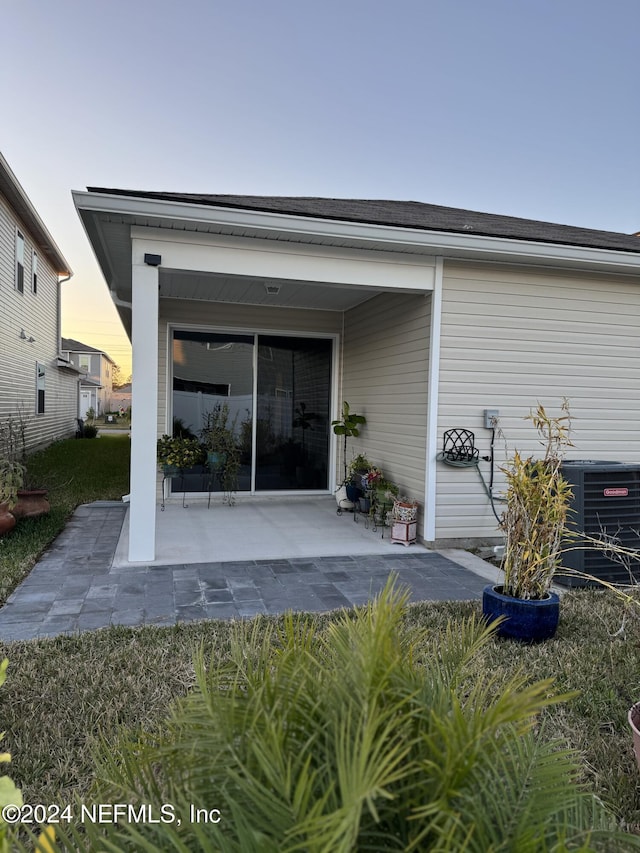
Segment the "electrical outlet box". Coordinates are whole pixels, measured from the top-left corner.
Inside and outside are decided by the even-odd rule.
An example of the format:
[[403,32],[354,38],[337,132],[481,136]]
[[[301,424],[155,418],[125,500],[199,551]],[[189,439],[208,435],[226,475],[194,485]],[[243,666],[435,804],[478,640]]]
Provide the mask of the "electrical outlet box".
[[487,429],[493,429],[497,427],[499,416],[499,410],[489,409],[484,409],[484,427]]

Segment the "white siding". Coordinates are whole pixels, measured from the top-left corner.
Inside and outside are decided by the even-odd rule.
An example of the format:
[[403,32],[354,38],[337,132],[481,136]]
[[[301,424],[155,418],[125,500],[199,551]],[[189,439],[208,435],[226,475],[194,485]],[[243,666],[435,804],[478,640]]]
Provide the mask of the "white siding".
[[[398,484],[402,492],[419,501],[423,510],[424,498],[430,314],[431,297],[383,293],[345,314],[342,400],[347,400],[353,411],[366,417],[367,421],[359,438],[349,441],[347,454],[363,452],[372,463],[381,467],[387,478]],[[339,462],[338,479],[342,477],[343,468]]]
[[[56,365],[59,348],[59,326],[58,322],[59,288],[56,274],[49,264],[43,251],[39,250],[28,231],[17,218],[4,197],[0,195],[0,419],[15,414],[21,409],[27,421],[27,442],[29,449],[75,433],[78,404],[77,380],[74,374],[60,370]],[[25,236],[25,264],[24,293],[17,292],[14,285],[15,241],[16,225]],[[40,361],[46,368],[45,414],[36,416],[36,365]],[[32,260],[34,247],[38,255],[38,294],[32,292]],[[19,337],[23,328],[27,339],[33,337],[33,343]]]
[[[640,461],[640,282],[631,278],[476,265],[446,262],[444,271],[438,436],[453,427],[465,427],[474,431],[481,456],[489,452],[490,432],[483,428],[483,409],[499,409],[503,437],[496,442],[498,466],[515,447],[527,455],[539,452],[536,433],[525,417],[538,402],[557,415],[563,397],[568,397],[573,418],[573,447],[570,458]],[[439,463],[437,471],[437,506],[436,539],[496,537],[497,525],[476,470],[453,469]],[[481,462],[481,468],[488,477],[488,464]]]

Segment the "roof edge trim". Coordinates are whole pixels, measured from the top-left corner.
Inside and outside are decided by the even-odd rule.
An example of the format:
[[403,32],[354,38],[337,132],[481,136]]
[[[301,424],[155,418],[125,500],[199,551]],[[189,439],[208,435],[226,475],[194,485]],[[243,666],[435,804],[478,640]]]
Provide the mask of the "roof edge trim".
[[377,242],[420,248],[433,254],[447,256],[447,250],[455,251],[457,258],[491,256],[499,255],[514,261],[521,259],[532,262],[561,262],[613,267],[634,272],[640,271],[640,253],[611,249],[598,249],[570,244],[546,243],[518,239],[438,231],[427,231],[408,227],[372,224],[224,207],[206,206],[182,202],[148,199],[83,191],[71,191],[78,213],[105,213],[214,224],[232,228],[261,230],[267,232],[289,232],[301,236],[348,239],[362,243]]
[[4,157],[0,151],[0,192],[6,194],[7,199],[17,215],[23,220],[31,235],[36,240],[39,249],[44,250],[50,262],[54,266],[56,274],[71,277],[74,273],[19,181]]

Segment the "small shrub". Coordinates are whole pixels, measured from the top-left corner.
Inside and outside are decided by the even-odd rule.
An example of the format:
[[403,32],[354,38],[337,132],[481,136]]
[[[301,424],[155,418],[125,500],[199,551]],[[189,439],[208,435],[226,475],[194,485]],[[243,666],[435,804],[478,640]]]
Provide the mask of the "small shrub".
[[[434,850],[461,851],[626,850],[635,840],[613,828],[615,823],[600,801],[579,786],[577,757],[533,732],[540,711],[569,697],[552,696],[548,679],[529,686],[520,674],[499,682],[489,675],[479,680],[470,664],[485,652],[493,631],[472,617],[436,635],[405,627],[406,596],[389,584],[376,602],[341,616],[324,628],[320,617],[287,614],[280,630],[271,623],[236,624],[230,659],[214,658],[207,664],[202,650],[195,661],[199,689],[176,704],[173,716],[152,735],[106,747],[97,774],[96,802],[172,803],[182,823],[85,827],[89,849],[272,851]],[[219,809],[219,823],[190,823],[189,803],[205,813]],[[78,835],[72,827],[62,832],[65,849],[75,849]]]
[[98,430],[96,426],[92,424],[85,424],[83,431],[83,437],[89,439],[96,438],[98,434]]

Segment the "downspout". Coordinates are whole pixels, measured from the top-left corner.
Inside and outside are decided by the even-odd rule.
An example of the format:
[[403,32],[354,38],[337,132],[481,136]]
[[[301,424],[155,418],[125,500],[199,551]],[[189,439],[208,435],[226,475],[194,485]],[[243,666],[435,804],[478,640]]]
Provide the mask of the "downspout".
[[[62,339],[61,331],[62,327],[61,320],[61,284],[68,282],[74,273],[70,272],[66,277],[57,279],[57,317],[56,315],[57,330],[58,354],[62,355],[61,337]],[[78,381],[78,390],[79,388],[79,379]],[[78,400],[78,408],[79,406],[79,398]],[[78,412],[79,414],[79,407]]]
[[442,301],[443,269],[443,257],[436,257],[434,281],[431,309],[428,385],[425,492],[424,541],[429,542],[435,541],[436,525],[436,486],[439,397],[440,348]]

